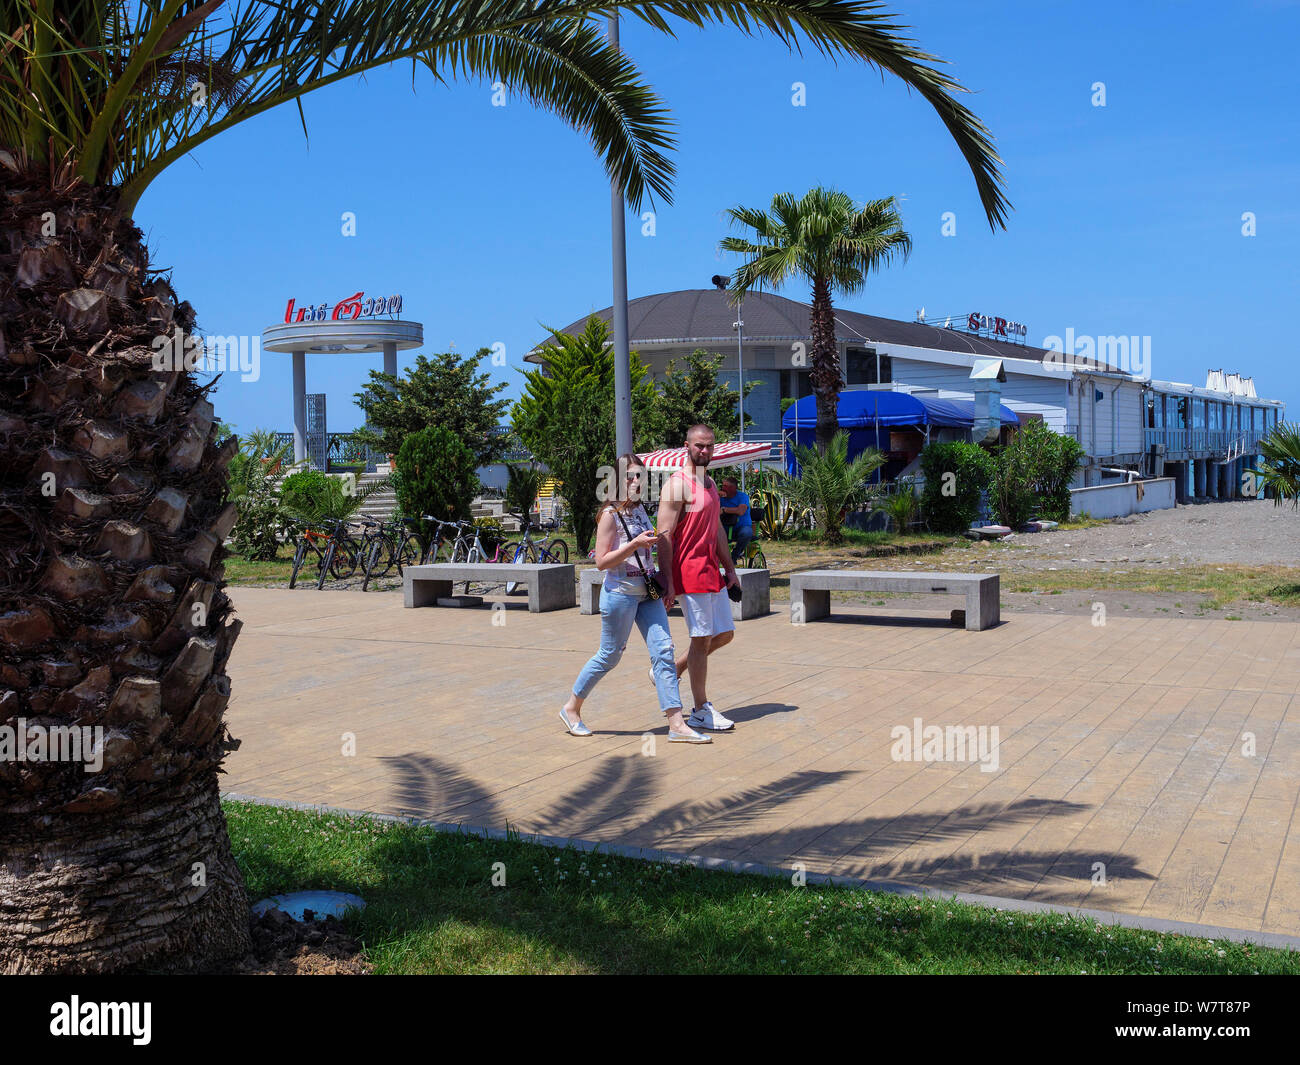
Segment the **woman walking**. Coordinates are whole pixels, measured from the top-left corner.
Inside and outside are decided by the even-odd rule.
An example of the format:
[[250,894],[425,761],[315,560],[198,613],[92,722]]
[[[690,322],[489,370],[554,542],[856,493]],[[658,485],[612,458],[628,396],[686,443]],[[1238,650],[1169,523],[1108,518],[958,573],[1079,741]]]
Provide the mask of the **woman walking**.
[[693,730],[683,719],[674,655],[665,606],[659,597],[652,554],[658,538],[642,504],[646,468],[633,453],[618,458],[616,500],[603,505],[598,517],[594,556],[597,567],[605,573],[600,599],[601,621],[601,647],[580,672],[570,697],[558,713],[569,734],[588,737],[592,734],[581,718],[581,707],[595,686],[620,660],[634,624],[640,631],[650,654],[659,704],[669,723],[669,742],[710,743],[712,739]]

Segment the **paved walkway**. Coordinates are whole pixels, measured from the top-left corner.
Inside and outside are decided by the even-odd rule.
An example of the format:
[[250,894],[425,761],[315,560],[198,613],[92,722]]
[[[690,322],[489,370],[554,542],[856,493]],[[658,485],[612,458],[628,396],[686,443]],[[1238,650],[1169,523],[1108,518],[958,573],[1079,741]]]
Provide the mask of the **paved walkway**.
[[[997,629],[972,633],[933,621],[883,621],[884,608],[859,607],[806,626],[791,626],[784,611],[741,624],[737,639],[711,662],[710,697],[739,724],[708,747],[669,744],[646,673],[646,653],[635,632],[621,666],[595,691],[583,714],[597,735],[585,740],[565,735],[555,713],[597,640],[599,619],[570,610],[532,615],[518,599],[497,608],[403,610],[399,594],[230,589],[244,626],[228,669],[234,684],[228,725],[244,745],[226,763],[228,792],[681,852],[836,874],[1267,932],[1300,933],[1300,624],[1116,617],[1097,627],[1090,618],[1006,613]],[[986,772],[971,751],[965,760],[896,760],[918,717],[921,725],[997,728],[996,771]],[[673,636],[684,646],[684,623],[673,614]]]

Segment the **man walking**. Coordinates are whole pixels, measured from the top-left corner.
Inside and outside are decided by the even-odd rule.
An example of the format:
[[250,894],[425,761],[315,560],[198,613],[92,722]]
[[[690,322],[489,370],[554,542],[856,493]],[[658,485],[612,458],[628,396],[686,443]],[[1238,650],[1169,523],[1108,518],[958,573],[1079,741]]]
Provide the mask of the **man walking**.
[[[734,638],[730,600],[725,588],[740,584],[720,519],[720,496],[707,470],[714,451],[715,437],[710,427],[697,423],[686,435],[686,465],[664,483],[658,514],[660,562],[670,583],[663,600],[669,610],[679,595],[690,639],[688,654],[677,662],[677,673],[688,672],[694,707],[686,722],[695,730],[728,731],[735,723],[715,710],[707,695],[707,656]],[[725,571],[725,587],[719,570]]]

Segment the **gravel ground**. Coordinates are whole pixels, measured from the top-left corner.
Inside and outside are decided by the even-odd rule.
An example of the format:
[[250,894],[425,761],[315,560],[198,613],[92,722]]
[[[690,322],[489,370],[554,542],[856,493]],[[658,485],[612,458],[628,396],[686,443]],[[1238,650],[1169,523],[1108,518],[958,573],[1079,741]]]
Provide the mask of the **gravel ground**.
[[1300,512],[1287,503],[1280,507],[1266,500],[1189,504],[1119,519],[1102,526],[1071,531],[1017,536],[1011,540],[1019,549],[1015,553],[1017,563],[1050,565],[1061,568],[1118,562],[1181,565],[1193,564],[1300,565]]

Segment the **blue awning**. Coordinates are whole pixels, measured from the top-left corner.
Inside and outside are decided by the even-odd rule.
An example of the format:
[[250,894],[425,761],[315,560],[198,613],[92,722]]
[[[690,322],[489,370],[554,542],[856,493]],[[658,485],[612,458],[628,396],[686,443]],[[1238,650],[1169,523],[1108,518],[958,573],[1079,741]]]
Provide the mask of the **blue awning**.
[[[896,426],[931,425],[970,429],[974,425],[975,406],[973,401],[953,400],[889,391],[847,390],[839,393],[837,409],[837,422],[842,429]],[[811,395],[802,398],[788,408],[782,419],[783,429],[816,429],[816,397]],[[1001,403],[998,408],[1002,424],[1017,425],[1019,420],[1015,412]]]

